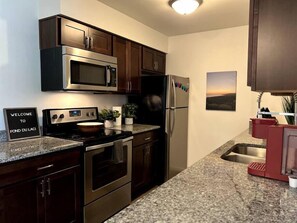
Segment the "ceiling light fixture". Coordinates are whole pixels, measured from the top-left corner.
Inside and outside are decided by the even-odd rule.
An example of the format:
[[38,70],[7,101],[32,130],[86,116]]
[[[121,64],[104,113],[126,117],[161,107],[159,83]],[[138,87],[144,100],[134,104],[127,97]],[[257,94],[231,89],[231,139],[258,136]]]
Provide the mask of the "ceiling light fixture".
[[189,14],[193,12],[202,4],[202,0],[170,0],[169,3],[169,4],[177,13],[185,15]]

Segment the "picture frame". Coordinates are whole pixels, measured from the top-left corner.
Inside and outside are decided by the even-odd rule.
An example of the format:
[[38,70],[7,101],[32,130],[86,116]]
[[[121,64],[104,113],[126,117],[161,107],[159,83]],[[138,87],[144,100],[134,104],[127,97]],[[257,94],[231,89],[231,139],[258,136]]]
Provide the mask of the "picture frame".
[[221,72],[208,72],[206,77],[207,81],[206,86],[206,110],[229,111],[236,111],[237,81],[237,71],[225,71]]
[[4,108],[3,110],[6,130],[7,134],[7,137],[8,141],[12,141],[19,140],[23,139],[36,138],[41,136],[40,128],[38,118],[37,108],[35,107],[25,107],[21,108]]

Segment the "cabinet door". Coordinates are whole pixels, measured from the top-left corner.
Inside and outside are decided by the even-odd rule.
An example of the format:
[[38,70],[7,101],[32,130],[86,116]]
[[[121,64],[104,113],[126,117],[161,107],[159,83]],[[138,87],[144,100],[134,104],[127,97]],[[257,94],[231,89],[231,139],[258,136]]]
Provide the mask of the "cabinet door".
[[142,68],[143,70],[148,71],[155,73],[165,74],[165,68],[166,58],[166,54],[146,47],[143,47],[142,60]]
[[89,28],[89,30],[88,34],[91,39],[90,40],[90,49],[93,51],[104,54],[108,55],[112,55],[112,39],[111,34],[109,34],[105,32],[91,28]]
[[163,53],[156,51],[155,56],[154,66],[154,70],[160,73],[165,74],[165,69],[166,59],[166,55],[167,54]]
[[48,175],[44,178],[45,180],[45,188],[46,198],[45,207],[45,218],[47,223],[54,223],[75,222],[79,222],[80,205],[79,194],[79,167],[75,167],[68,169]]
[[142,69],[150,71],[154,71],[154,50],[151,49],[146,47],[143,47],[142,62]]
[[253,43],[252,53],[249,53],[251,64],[249,62],[249,75],[251,79],[252,90],[259,91],[277,92],[294,91],[297,89],[297,78],[296,74],[297,66],[297,45],[295,44],[297,37],[297,1],[293,0],[282,1],[276,0],[252,0],[253,8],[253,24],[249,25],[254,27],[253,32],[253,39],[249,41]]
[[135,192],[145,184],[146,177],[145,176],[145,171],[146,153],[145,148],[142,144],[141,146],[133,147],[132,160],[132,195],[134,191]]
[[61,18],[61,45],[66,45],[83,49],[87,48],[86,47],[86,38],[88,35],[88,27],[73,21],[63,18]]
[[140,93],[140,86],[141,66],[141,45],[139,44],[130,42],[130,49],[131,53],[130,60],[130,92],[133,93]]
[[118,92],[122,93],[126,93],[124,92],[129,91],[129,86],[128,65],[128,60],[127,62],[128,54],[128,43],[126,39],[120,37],[114,36],[113,37],[113,56],[117,57],[118,75]]
[[39,216],[38,214],[39,210],[43,209],[43,202],[38,206],[38,189],[37,189],[39,185],[37,180],[33,180],[24,182],[5,187],[0,190],[0,223],[15,223],[26,222],[35,223],[43,222],[42,217],[39,221]]
[[132,163],[132,197],[134,198],[152,187],[154,184],[156,170],[155,167],[155,159],[154,161],[155,156],[154,154],[155,152],[156,142],[153,142],[145,144],[133,148]]
[[250,3],[249,22],[249,34],[248,53],[248,69],[247,84],[248,86],[252,86],[253,75],[256,73],[256,57],[257,47],[258,27],[258,11],[259,13],[258,6],[258,0],[251,0]]

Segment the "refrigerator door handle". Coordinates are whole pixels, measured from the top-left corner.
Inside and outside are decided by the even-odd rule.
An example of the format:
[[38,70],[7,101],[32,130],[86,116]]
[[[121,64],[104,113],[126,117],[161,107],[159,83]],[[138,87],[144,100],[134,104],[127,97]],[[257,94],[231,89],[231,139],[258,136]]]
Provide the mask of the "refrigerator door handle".
[[170,112],[172,112],[172,115],[170,121],[170,138],[173,134],[174,128],[175,127],[175,123],[176,109],[174,108],[170,108]]
[[170,112],[172,112],[172,114],[170,122],[170,136],[172,136],[174,129],[175,123],[176,109],[175,111],[176,107],[176,95],[175,82],[173,78],[172,77],[171,85],[172,83],[173,97],[173,107],[170,107]]
[[173,78],[172,77],[172,82],[173,96],[173,107],[176,108],[176,93],[175,82]]

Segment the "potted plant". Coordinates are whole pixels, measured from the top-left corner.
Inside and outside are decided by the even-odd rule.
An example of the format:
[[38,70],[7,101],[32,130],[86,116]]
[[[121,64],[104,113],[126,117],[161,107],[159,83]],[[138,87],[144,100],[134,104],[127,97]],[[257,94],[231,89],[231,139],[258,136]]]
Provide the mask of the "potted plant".
[[99,113],[99,118],[104,121],[104,127],[106,128],[110,128],[114,126],[114,123],[115,119],[119,117],[120,115],[119,111],[115,111],[114,109],[114,111],[111,109],[102,109]]
[[[282,103],[283,111],[286,113],[294,113],[295,111],[295,103],[294,98],[293,96],[289,96],[287,97],[283,97],[282,99]],[[294,125],[294,116],[285,116],[286,119],[288,124]]]
[[136,113],[138,106],[136,104],[132,103],[128,103],[124,105],[123,106],[123,116],[125,119],[125,124],[129,125],[133,124],[133,118],[136,118]]

